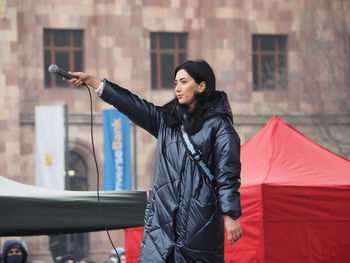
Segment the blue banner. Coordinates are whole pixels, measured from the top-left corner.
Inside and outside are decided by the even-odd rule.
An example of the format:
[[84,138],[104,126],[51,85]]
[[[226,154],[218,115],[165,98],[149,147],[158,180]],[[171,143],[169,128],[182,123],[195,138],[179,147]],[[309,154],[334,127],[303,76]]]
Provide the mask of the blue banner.
[[131,164],[130,141],[130,121],[126,116],[114,109],[112,110],[103,110],[104,150],[104,171],[103,190],[131,190],[132,186],[131,173]]

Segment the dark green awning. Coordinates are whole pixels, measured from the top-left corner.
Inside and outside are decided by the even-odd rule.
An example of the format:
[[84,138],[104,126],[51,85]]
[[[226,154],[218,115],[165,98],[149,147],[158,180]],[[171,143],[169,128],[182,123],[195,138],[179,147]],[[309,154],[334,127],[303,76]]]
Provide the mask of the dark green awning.
[[100,195],[102,218],[99,212],[97,193],[94,191],[62,191],[50,190],[19,183],[0,176],[0,236],[13,236],[44,235],[85,232],[104,230],[106,225],[109,229],[119,229],[132,227],[143,226],[144,211],[146,203],[146,195],[144,191],[101,191]]

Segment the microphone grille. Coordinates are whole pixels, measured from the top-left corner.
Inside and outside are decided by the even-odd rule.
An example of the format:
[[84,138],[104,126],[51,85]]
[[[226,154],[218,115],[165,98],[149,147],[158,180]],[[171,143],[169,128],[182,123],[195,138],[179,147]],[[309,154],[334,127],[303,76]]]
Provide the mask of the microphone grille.
[[48,70],[50,73],[55,75],[59,70],[58,66],[55,64],[53,64],[49,66]]

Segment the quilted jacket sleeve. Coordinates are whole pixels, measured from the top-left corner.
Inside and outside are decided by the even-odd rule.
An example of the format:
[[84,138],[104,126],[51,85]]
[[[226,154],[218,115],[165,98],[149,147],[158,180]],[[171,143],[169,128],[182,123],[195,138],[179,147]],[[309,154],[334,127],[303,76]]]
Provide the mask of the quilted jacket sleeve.
[[104,84],[103,92],[100,97],[106,102],[112,105],[119,111],[124,114],[132,121],[137,125],[143,128],[157,138],[158,134],[161,117],[160,107],[156,106],[153,104],[145,100],[141,99],[136,95],[132,93],[128,90],[121,87],[120,86],[105,79]]
[[227,215],[234,219],[236,219],[241,216],[241,208],[239,188],[241,184],[240,181],[240,172],[241,168],[240,157],[240,138],[235,130],[228,121],[222,121],[218,126],[218,132],[217,130],[214,146],[214,154],[215,176],[218,194],[217,194],[220,208],[222,214]]

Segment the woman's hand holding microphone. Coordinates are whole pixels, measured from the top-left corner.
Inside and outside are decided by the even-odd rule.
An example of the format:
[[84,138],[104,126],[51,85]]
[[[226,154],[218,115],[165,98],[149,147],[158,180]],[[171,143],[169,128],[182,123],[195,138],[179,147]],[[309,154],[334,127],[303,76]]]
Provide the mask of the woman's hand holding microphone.
[[89,87],[96,89],[100,86],[101,82],[101,80],[96,77],[95,77],[83,72],[68,72],[69,74],[70,75],[74,77],[73,79],[68,79],[64,78],[64,80],[76,87],[85,84]]

